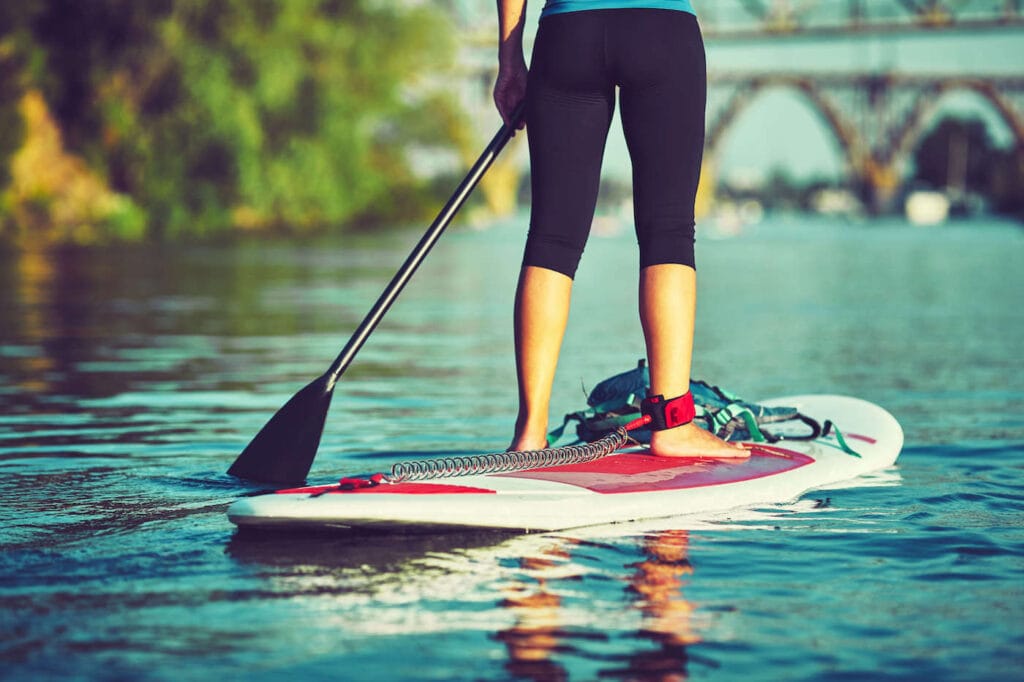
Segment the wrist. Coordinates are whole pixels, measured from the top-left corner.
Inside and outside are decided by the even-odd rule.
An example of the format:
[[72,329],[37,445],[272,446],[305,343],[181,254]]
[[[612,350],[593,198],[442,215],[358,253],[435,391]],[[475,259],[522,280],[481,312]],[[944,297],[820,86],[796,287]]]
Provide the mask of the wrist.
[[499,45],[498,56],[499,66],[507,64],[510,65],[517,65],[520,63],[525,63],[524,53],[521,45],[511,45],[507,43],[503,43]]

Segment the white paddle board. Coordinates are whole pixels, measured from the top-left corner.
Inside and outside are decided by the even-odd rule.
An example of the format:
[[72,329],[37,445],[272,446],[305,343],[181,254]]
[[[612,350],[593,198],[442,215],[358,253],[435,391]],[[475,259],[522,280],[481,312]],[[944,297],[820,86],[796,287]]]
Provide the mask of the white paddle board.
[[[772,445],[753,444],[750,458],[737,460],[655,457],[638,448],[621,451],[590,462],[516,472],[396,483],[353,489],[335,485],[294,488],[240,499],[228,508],[229,519],[241,528],[343,530],[368,529],[395,532],[437,532],[455,529],[483,528],[522,531],[546,531],[680,515],[716,512],[753,505],[791,501],[811,490],[855,480],[858,476],[894,465],[903,444],[903,432],[894,417],[877,405],[855,398],[830,395],[806,395],[762,401],[765,406],[790,406],[821,423],[832,420],[855,455],[845,451],[833,434],[813,441],[782,440]],[[797,423],[791,435],[807,428]]]

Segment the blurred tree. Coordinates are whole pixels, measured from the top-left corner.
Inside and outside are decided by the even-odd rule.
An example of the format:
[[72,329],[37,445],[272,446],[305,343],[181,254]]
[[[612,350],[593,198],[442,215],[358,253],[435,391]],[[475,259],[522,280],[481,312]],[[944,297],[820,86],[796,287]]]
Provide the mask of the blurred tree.
[[[31,2],[19,3],[0,3],[0,188],[6,187],[10,181],[10,160],[23,141],[25,125],[18,109],[18,101],[24,90],[24,80],[22,76],[26,68],[26,62],[32,51],[29,37],[24,29],[32,6]],[[4,211],[4,206],[0,204],[0,217]]]
[[[0,74],[16,74],[0,107],[0,124],[12,119],[19,99],[38,91],[61,131],[63,150],[76,155],[105,182],[112,197],[130,198],[137,210],[106,216],[103,230],[130,237],[143,209],[148,234],[162,236],[217,233],[230,227],[304,230],[417,215],[426,205],[425,182],[411,173],[405,154],[406,145],[448,147],[460,135],[461,119],[451,99],[438,95],[451,55],[451,36],[442,16],[428,5],[360,0],[26,0],[0,4]],[[0,132],[0,164],[6,171],[16,150],[28,143],[23,125]],[[26,199],[8,191],[2,211],[16,216],[12,205]],[[10,185],[11,178],[0,173],[0,184]]]

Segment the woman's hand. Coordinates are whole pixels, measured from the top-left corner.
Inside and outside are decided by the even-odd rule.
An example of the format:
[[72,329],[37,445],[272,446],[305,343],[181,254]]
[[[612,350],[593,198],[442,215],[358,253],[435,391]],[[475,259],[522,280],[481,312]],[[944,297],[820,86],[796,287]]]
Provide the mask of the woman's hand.
[[528,71],[523,54],[523,29],[525,18],[526,0],[497,0],[499,37],[498,60],[499,64],[498,75],[494,89],[494,101],[501,116],[506,125],[513,125],[517,129],[525,128],[525,122],[521,116],[518,120],[513,120],[517,110],[525,98]]
[[499,61],[499,69],[497,78],[494,88],[494,101],[501,116],[506,125],[515,125],[516,129],[524,129],[525,121],[521,115],[518,121],[511,120],[519,106],[525,98],[528,70],[521,54],[517,58],[513,56],[507,60],[503,59]]

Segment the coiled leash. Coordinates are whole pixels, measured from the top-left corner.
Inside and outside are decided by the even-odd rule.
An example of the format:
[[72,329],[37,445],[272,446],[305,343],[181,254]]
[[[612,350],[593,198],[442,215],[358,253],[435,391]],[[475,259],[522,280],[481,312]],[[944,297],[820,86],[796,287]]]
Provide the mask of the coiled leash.
[[665,430],[692,422],[697,414],[692,394],[688,393],[667,401],[660,395],[649,397],[641,403],[641,416],[593,442],[539,450],[513,451],[467,456],[456,456],[396,463],[387,474],[375,474],[366,478],[343,478],[339,483],[340,490],[353,490],[381,485],[411,482],[423,480],[520,471],[557,466],[585,463],[605,457],[631,441],[627,432],[645,427],[654,430]]

